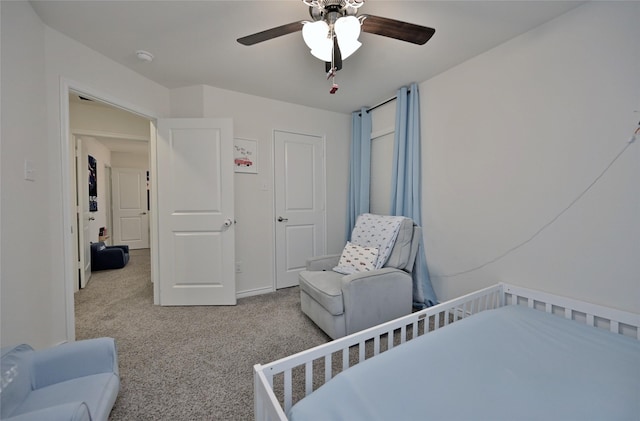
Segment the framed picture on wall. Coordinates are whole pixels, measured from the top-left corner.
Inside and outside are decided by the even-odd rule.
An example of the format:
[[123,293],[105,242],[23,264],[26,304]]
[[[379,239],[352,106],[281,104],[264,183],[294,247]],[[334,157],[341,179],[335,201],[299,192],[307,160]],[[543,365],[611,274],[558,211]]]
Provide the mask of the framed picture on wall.
[[258,156],[257,141],[248,139],[236,138],[234,141],[234,166],[235,172],[244,173],[252,173],[257,174]]
[[97,162],[95,158],[88,154],[88,174],[89,196],[89,212],[98,212],[97,193]]

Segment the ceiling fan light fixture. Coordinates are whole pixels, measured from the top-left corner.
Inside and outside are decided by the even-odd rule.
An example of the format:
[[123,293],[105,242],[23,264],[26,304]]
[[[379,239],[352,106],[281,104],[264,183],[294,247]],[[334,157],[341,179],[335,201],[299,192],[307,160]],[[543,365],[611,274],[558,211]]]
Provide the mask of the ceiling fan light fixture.
[[361,25],[360,21],[357,17],[353,16],[344,16],[337,19],[334,26],[336,34],[338,38],[342,37],[346,39],[357,40],[359,37],[361,30]]
[[334,28],[341,53],[344,60],[359,49],[362,44],[358,40],[361,30],[361,24],[359,19],[354,16],[347,16],[341,17],[335,22]]
[[315,49],[311,50],[311,54],[318,59],[325,62],[331,62],[332,58],[332,47],[330,43],[328,46],[320,49]]
[[308,47],[312,50],[317,49],[323,49],[324,45],[328,42],[330,45],[331,41],[329,35],[329,26],[326,22],[319,20],[321,21],[310,22],[306,22],[303,27],[302,34],[303,32],[303,38]]
[[362,44],[358,40],[353,40],[341,41],[340,37],[338,37],[338,43],[342,55],[342,59],[346,59],[359,49]]

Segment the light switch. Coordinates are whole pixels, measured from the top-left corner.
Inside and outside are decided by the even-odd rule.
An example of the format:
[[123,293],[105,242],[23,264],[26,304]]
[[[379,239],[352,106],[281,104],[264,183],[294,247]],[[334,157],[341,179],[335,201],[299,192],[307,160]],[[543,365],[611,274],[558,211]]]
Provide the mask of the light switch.
[[35,181],[35,173],[36,171],[31,160],[26,159],[24,162],[24,179],[28,181]]

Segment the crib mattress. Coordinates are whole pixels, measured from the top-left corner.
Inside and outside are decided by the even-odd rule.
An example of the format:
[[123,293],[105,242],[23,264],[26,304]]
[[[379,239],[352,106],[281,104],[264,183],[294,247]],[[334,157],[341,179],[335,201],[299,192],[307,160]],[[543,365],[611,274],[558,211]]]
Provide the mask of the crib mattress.
[[291,420],[545,420],[640,420],[640,341],[522,306],[506,306],[477,314],[425,335],[361,363],[340,374],[292,407],[288,415]]

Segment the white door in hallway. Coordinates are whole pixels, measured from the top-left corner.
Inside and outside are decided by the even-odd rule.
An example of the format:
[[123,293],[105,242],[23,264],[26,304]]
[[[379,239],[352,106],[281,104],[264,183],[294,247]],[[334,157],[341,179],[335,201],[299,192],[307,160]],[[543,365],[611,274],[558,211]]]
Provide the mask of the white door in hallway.
[[305,268],[307,258],[325,253],[325,182],[324,137],[281,131],[274,131],[275,168],[276,262],[276,289],[298,285],[298,273]]
[[76,179],[76,198],[75,196],[77,225],[78,233],[77,238],[79,285],[80,288],[84,288],[87,284],[91,276],[90,221],[95,219],[89,210],[89,181],[88,154],[83,149],[82,139],[75,137]]
[[232,119],[159,119],[157,125],[156,156],[157,160],[158,246],[158,272],[159,305],[232,305],[236,303],[235,275],[234,264],[235,259],[233,139]]
[[126,168],[112,168],[112,177],[113,217],[113,231],[111,235],[113,239],[113,244],[120,244],[127,245],[132,249],[149,248],[149,217],[147,207],[147,183],[145,170]]

